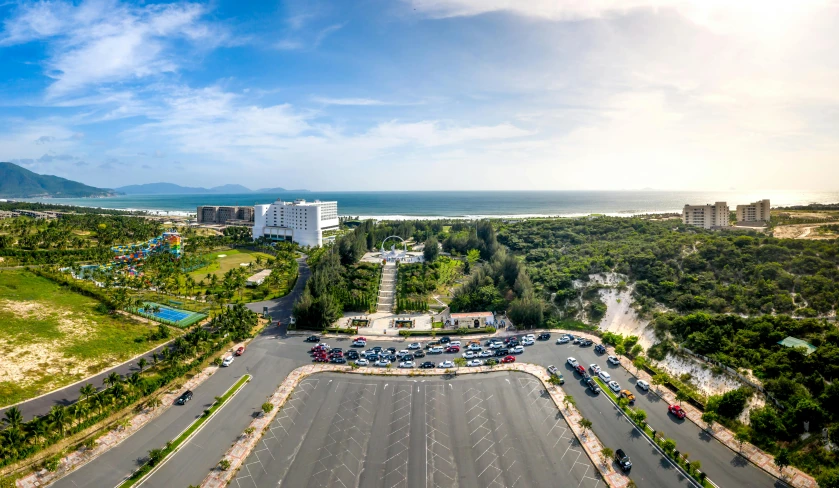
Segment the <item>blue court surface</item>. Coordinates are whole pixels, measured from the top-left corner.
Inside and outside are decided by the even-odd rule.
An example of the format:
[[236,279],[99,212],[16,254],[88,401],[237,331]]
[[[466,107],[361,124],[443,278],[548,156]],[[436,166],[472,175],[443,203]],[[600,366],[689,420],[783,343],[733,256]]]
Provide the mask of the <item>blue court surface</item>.
[[[176,324],[180,326],[189,325],[205,317],[206,315],[195,312],[180,310],[153,303],[148,302],[145,307],[138,310],[139,314],[144,315],[150,318],[160,319],[162,321]],[[156,312],[151,310],[155,304],[160,310]]]

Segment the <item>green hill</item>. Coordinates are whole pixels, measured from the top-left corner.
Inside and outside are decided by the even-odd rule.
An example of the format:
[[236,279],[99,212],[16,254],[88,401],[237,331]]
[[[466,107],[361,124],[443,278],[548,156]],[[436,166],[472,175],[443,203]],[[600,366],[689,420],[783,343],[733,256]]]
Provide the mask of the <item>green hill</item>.
[[21,198],[46,196],[71,198],[112,196],[116,194],[113,190],[93,187],[59,177],[48,175],[40,175],[12,163],[6,162],[0,162],[0,197],[7,198]]

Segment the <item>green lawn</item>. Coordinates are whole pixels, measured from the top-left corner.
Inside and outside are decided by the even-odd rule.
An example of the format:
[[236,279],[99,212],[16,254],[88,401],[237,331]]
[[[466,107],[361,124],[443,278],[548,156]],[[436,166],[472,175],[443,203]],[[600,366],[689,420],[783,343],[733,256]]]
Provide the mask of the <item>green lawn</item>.
[[189,273],[197,282],[206,278],[207,274],[213,274],[220,278],[228,271],[232,269],[240,268],[242,263],[250,263],[256,260],[257,257],[261,257],[265,261],[272,258],[269,254],[254,252],[250,253],[233,249],[235,250],[226,250],[209,253],[203,256],[210,261],[209,265]]
[[156,346],[163,341],[147,342],[145,337],[157,327],[123,315],[111,315],[97,311],[98,301],[69,291],[46,279],[22,270],[0,271],[0,343],[4,357],[0,364],[0,406],[16,403],[77,381],[120,363]]

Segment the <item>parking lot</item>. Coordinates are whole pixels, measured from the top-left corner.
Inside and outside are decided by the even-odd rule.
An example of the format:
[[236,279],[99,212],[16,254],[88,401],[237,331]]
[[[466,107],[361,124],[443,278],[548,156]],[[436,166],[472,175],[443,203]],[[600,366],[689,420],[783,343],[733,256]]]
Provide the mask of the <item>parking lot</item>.
[[556,407],[536,379],[527,374],[501,372],[452,378],[371,377],[335,374],[319,374],[302,381],[235,478],[236,487],[453,487],[601,487],[605,485],[575,439]]

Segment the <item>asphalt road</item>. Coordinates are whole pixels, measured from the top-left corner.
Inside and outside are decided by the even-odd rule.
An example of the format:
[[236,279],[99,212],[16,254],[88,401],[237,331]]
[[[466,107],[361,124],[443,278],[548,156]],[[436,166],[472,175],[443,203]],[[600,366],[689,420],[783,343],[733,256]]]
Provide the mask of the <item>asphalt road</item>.
[[239,488],[286,486],[293,487],[361,487],[414,488],[458,486],[464,488],[493,487],[606,487],[548,395],[544,395],[541,383],[528,375],[520,373],[495,373],[481,377],[439,378],[349,377],[339,374],[317,374],[303,381],[273,423],[270,430],[251,454],[232,485]]
[[[251,342],[245,354],[235,360],[231,367],[221,368],[194,391],[194,398],[184,406],[173,406],[113,449],[55,483],[55,487],[73,487],[90,486],[113,487],[126,478],[145,461],[149,450],[162,447],[189,426],[219,396],[232,386],[244,374],[251,374],[254,378],[219,411],[209,424],[151,477],[143,485],[161,483],[160,486],[186,486],[190,484],[199,484],[211,467],[220,460],[230,443],[227,439],[233,439],[242,432],[266,398],[273,392],[292,369],[310,360],[304,347],[286,347],[278,338],[281,334],[280,327],[270,326]],[[309,274],[309,268],[303,263],[300,268],[301,276],[290,295],[274,301],[272,305],[278,312],[290,313],[292,305],[302,293]],[[161,481],[168,478],[179,479],[188,478],[194,480],[188,483]],[[193,459],[197,457],[203,460],[204,464],[184,463],[183,459]],[[202,442],[210,447],[202,451]],[[224,444],[218,442],[220,438],[225,439]]]
[[[622,367],[609,364],[606,360],[607,356],[595,353],[592,347],[580,347],[572,344],[558,345],[554,343],[558,335],[554,333],[551,340],[528,348],[521,360],[545,366],[552,364],[561,369],[566,380],[564,390],[575,398],[580,412],[593,423],[593,430],[606,445],[615,449],[619,447],[624,449],[634,462],[632,476],[640,487],[645,479],[637,477],[641,472],[636,470],[637,460],[652,454],[652,449],[645,438],[620,412],[608,399],[605,392],[598,395],[592,394],[585,386],[581,379],[566,362],[568,357],[575,357],[586,369],[593,362],[610,373],[613,380],[636,395],[635,407],[645,410],[648,416],[647,421],[651,426],[675,441],[679,450],[690,455],[691,459],[700,461],[709,478],[722,487],[786,487],[786,484],[767,474],[719,442],[689,420],[680,420],[667,413],[667,403],[653,393],[648,393],[635,386],[635,378]],[[663,461],[660,468],[669,469],[669,462]]]

